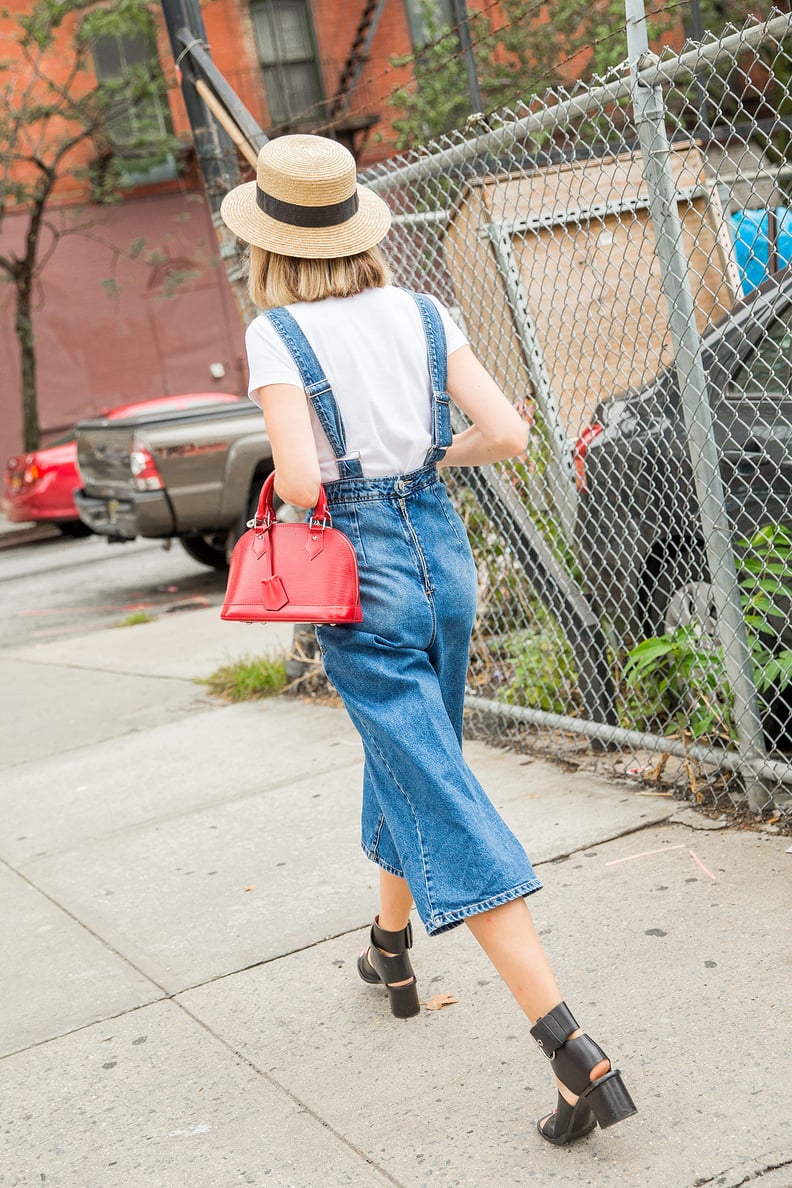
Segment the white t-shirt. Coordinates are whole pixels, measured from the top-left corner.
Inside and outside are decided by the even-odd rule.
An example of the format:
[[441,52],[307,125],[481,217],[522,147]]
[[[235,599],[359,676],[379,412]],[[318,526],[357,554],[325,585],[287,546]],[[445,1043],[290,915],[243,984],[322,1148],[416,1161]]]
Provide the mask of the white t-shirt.
[[[423,324],[415,299],[407,292],[391,285],[344,298],[328,298],[317,302],[292,304],[288,309],[308,339],[332,387],[346,434],[347,456],[358,456],[365,477],[384,477],[419,469],[431,444],[431,385]],[[249,395],[258,404],[258,389],[269,384],[289,384],[303,387],[299,372],[282,339],[267,318],[259,316],[247,327],[246,342],[250,374]],[[311,418],[323,482],[333,481],[339,475],[332,451],[312,407]],[[469,341],[439,301],[433,298],[445,328],[448,355]]]

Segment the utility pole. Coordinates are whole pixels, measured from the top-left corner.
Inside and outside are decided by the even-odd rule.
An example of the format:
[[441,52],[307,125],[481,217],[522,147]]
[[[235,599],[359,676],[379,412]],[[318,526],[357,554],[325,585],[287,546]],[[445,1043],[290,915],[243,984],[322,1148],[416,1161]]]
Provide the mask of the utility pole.
[[211,61],[199,0],[160,0],[192,133],[203,183],[226,274],[244,324],[251,320],[255,312],[248,295],[234,237],[220,218],[220,206],[224,195],[242,180],[235,144],[251,159],[267,138]]
[[460,45],[460,49],[466,71],[468,92],[472,113],[476,114],[484,111],[484,106],[479,84],[474,53],[470,33],[470,27],[465,0],[451,0],[451,7],[453,23],[457,31]]
[[[705,82],[700,69],[696,69],[694,73],[694,82],[698,122],[697,135],[706,142],[710,139],[711,133],[709,114],[709,101]],[[690,34],[693,41],[700,44],[703,37],[703,29],[700,0],[691,0],[690,7]]]
[[218,210],[222,198],[240,179],[236,152],[230,139],[219,126],[196,89],[195,78],[189,55],[179,35],[189,31],[191,43],[206,48],[206,32],[199,4],[188,0],[161,0],[161,6],[170,41],[172,53],[179,73],[180,84],[192,131],[197,155],[208,200],[213,213]]

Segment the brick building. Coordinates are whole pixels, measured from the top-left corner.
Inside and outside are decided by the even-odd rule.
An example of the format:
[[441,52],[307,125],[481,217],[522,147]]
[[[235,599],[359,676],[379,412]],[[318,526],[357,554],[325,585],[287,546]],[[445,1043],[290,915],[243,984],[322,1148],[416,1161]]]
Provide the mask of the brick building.
[[[122,202],[113,206],[94,203],[89,177],[112,165],[112,151],[99,161],[89,142],[75,148],[69,163],[87,171],[80,177],[73,167],[58,185],[47,214],[51,226],[74,233],[44,237],[41,254],[47,261],[36,281],[34,323],[38,371],[39,413],[44,443],[83,416],[117,404],[179,391],[244,390],[246,380],[241,321],[218,257],[216,238],[195,165],[191,136],[160,8],[153,3],[149,33],[107,38],[92,51],[93,77],[78,74],[70,85],[84,88],[117,75],[127,61],[150,60],[168,85],[156,118],[175,135],[177,146],[167,159],[126,172]],[[213,61],[263,128],[271,135],[300,130],[333,134],[353,150],[362,167],[391,154],[396,142],[388,96],[411,78],[410,66],[393,66],[394,57],[409,55],[423,39],[422,0],[222,0],[202,0],[202,12]],[[14,326],[14,294],[11,285],[0,283],[0,459],[21,448],[23,438],[19,375],[19,347]],[[17,90],[26,84],[27,63],[20,53],[13,63],[18,16],[30,13],[30,0],[5,0],[0,25],[8,76]],[[65,81],[73,20],[62,27],[46,62],[50,78]],[[28,227],[28,213],[11,211],[2,223],[3,254],[18,252]],[[136,112],[122,120],[119,135],[134,134]],[[434,0],[439,16],[450,21],[450,0]]]
[[[78,74],[71,86],[87,88],[119,71],[119,66],[145,52],[159,61],[168,92],[158,117],[182,146],[163,161],[128,175],[120,204],[94,204],[89,174],[106,166],[87,142],[76,148],[50,202],[40,255],[47,260],[36,280],[33,320],[37,356],[39,408],[43,444],[82,417],[120,403],[180,391],[244,391],[246,379],[241,321],[218,257],[216,238],[193,159],[192,140],[161,15],[154,4],[150,38],[113,39],[93,51],[94,78]],[[368,7],[364,0],[345,6],[329,0],[203,0],[202,11],[213,59],[267,133],[327,128],[329,118],[336,134],[366,163],[388,154],[392,148],[385,97],[406,74],[390,67],[390,56],[411,50],[411,0],[392,0],[381,7],[364,74],[376,82],[362,82],[332,108],[339,80]],[[3,282],[0,293],[0,460],[21,448],[23,440],[19,356],[13,287]],[[30,0],[8,0],[0,14],[0,31],[7,76],[18,93],[29,81],[28,66],[17,46],[17,17],[30,14]],[[66,21],[44,63],[47,75],[58,83],[67,77],[74,20]],[[11,208],[2,222],[0,252],[6,256],[19,253],[28,230],[28,212]],[[33,167],[16,164],[17,173]]]

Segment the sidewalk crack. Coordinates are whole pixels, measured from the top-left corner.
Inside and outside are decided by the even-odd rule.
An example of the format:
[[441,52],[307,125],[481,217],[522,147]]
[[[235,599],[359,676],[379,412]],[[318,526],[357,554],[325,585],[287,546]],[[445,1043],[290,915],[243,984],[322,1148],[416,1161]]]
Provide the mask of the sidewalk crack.
[[755,1161],[756,1166],[752,1168],[730,1168],[711,1176],[696,1178],[690,1188],[704,1188],[708,1185],[717,1184],[718,1188],[740,1188],[744,1185],[760,1179],[766,1174],[792,1165],[792,1157],[769,1158],[765,1156]]

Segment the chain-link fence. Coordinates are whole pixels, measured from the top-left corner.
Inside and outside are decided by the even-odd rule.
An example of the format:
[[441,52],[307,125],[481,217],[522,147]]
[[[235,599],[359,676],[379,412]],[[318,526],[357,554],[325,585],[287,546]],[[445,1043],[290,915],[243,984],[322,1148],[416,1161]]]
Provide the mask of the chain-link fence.
[[652,795],[681,789],[698,801],[792,818],[792,272],[792,256],[792,17],[780,13],[657,59],[642,44],[641,5],[628,0],[629,61],[596,85],[533,99],[525,109],[472,119],[464,130],[370,170],[365,180],[388,201],[396,218],[386,249],[400,283],[434,292],[454,310],[478,355],[535,426],[527,455],[513,463],[454,475],[455,494],[477,550],[481,600],[470,673],[471,724],[492,738],[640,779]]

